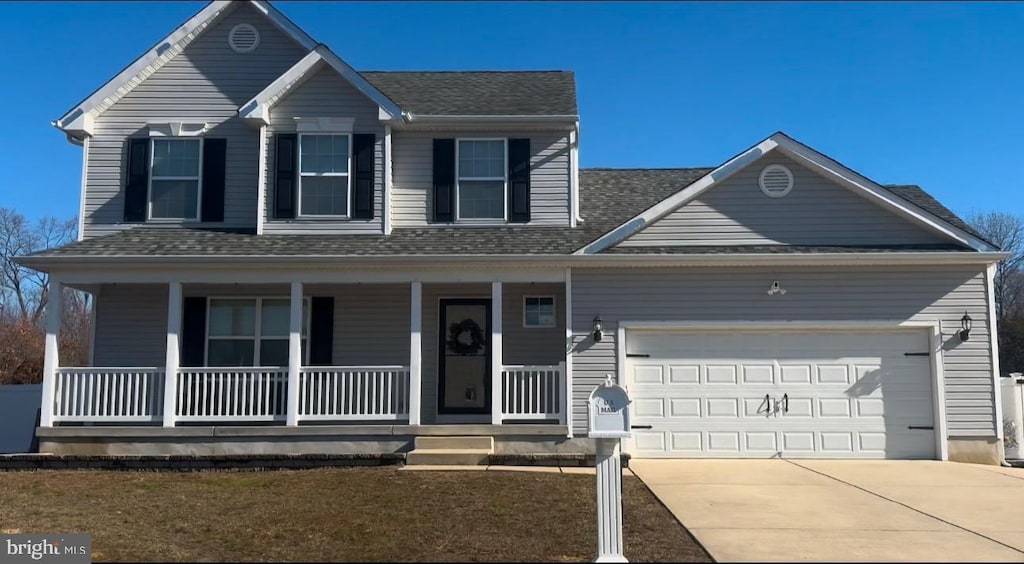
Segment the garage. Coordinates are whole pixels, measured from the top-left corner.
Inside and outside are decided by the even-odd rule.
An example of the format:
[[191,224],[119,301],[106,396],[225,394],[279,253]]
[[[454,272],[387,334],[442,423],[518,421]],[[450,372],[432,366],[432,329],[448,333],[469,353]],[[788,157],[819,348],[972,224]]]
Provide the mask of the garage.
[[928,332],[922,329],[865,330],[759,330],[706,330],[628,329],[625,341],[625,382],[633,399],[634,438],[623,445],[636,458],[678,458],[682,457],[936,459],[934,392]]

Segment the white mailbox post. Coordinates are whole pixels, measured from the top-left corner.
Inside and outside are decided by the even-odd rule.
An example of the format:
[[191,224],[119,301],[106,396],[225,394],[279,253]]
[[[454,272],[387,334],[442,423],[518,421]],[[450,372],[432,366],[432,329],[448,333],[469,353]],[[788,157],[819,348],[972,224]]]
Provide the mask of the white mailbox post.
[[595,562],[628,562],[623,553],[620,440],[631,436],[629,405],[631,401],[625,389],[614,382],[609,374],[606,382],[594,389],[589,398],[589,437],[596,439],[596,468],[598,536],[598,556]]

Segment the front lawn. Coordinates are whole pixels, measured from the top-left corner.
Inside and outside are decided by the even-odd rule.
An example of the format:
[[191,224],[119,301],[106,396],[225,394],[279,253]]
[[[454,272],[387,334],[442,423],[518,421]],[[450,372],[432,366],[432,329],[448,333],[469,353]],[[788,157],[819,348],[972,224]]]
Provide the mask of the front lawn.
[[[84,532],[92,534],[94,561],[586,561],[596,556],[595,484],[593,475],[499,471],[432,472],[400,470],[390,467],[261,472],[215,472],[193,473],[83,471],[0,472],[0,533],[63,533]],[[711,559],[637,478],[624,477],[624,530],[627,558],[633,561],[707,562]]]

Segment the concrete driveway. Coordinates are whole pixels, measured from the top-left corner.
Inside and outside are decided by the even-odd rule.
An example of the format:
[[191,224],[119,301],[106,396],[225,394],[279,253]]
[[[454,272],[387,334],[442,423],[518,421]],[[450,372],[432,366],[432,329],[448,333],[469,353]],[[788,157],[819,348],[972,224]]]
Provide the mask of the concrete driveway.
[[630,460],[629,467],[719,561],[1024,561],[1024,469],[929,461],[648,460]]

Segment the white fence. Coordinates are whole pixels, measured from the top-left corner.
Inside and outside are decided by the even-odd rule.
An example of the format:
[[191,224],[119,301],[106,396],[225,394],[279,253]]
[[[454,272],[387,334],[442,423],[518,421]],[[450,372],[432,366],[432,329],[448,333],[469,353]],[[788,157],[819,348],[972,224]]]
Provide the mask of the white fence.
[[524,365],[520,366],[504,366],[502,372],[502,393],[500,397],[502,420],[558,420],[562,425],[566,422],[565,411],[566,386],[564,362],[557,365],[539,366]]
[[300,373],[299,388],[299,420],[390,420],[407,419],[409,411],[409,366],[363,366],[359,367],[303,367]]
[[176,419],[183,422],[196,421],[216,422],[221,421],[272,421],[285,419],[287,394],[287,369],[261,367],[233,368],[193,368],[181,369],[178,374]]
[[162,416],[162,403],[164,379],[163,369],[154,368],[61,368],[57,371],[54,392],[53,421],[58,422],[137,422],[158,421]]

